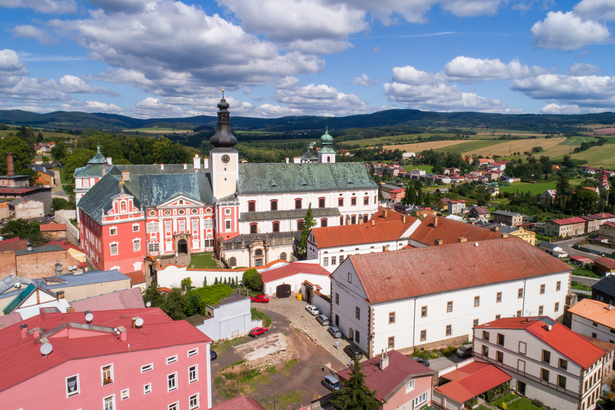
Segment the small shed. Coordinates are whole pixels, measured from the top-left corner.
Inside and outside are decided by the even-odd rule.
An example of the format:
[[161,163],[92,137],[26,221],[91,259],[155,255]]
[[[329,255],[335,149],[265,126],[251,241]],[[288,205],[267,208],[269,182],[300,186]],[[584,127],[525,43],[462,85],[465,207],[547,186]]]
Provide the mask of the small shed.
[[577,255],[573,255],[570,259],[571,259],[571,263],[576,264],[574,265],[582,266],[589,265],[593,263],[593,260],[584,256]]

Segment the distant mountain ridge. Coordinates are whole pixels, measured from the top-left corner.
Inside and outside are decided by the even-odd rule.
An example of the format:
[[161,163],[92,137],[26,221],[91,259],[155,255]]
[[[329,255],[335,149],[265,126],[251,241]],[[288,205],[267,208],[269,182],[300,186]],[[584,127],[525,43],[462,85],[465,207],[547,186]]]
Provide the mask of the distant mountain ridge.
[[[285,132],[304,130],[323,130],[327,125],[332,131],[353,128],[397,127],[402,126],[432,128],[449,128],[478,127],[541,131],[546,133],[563,132],[571,126],[587,124],[615,124],[615,113],[610,112],[597,114],[563,115],[521,114],[499,114],[468,112],[454,112],[450,113],[434,112],[406,109],[395,109],[366,114],[354,115],[342,117],[296,116],[267,119],[236,116],[232,117],[232,127],[239,129]],[[139,119],[116,114],[73,112],[60,111],[42,114],[18,110],[0,110],[0,122],[9,125],[24,125],[52,129],[79,130],[90,128],[112,131],[149,127],[156,124],[174,128],[207,126],[216,127],[216,117],[206,115],[182,118],[161,118]]]

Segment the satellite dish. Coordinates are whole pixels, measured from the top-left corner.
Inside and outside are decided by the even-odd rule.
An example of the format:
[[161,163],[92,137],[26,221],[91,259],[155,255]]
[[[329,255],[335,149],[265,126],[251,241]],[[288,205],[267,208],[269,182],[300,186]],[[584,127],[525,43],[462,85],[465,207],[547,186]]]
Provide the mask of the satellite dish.
[[151,307],[152,305],[151,301],[148,301],[146,304],[147,307]]
[[93,314],[91,312],[87,312],[89,313],[86,313],[85,317],[86,321],[91,322],[93,319]]
[[137,318],[135,322],[135,324],[137,327],[141,327],[143,325],[144,321],[142,318]]
[[479,246],[478,242],[475,242],[474,246],[477,247]]
[[17,282],[18,283],[15,283],[14,287],[18,289],[21,287],[21,283]]
[[49,355],[53,350],[53,346],[49,343],[45,343],[41,345],[40,350],[41,354],[45,356]]

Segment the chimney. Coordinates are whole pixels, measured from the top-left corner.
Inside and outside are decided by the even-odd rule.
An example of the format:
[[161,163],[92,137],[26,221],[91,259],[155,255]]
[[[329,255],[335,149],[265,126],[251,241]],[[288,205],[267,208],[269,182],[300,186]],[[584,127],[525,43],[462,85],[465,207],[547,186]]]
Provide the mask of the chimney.
[[105,176],[106,174],[106,166],[102,166],[101,173],[102,171],[102,176]]
[[384,209],[383,212],[383,218],[387,218],[388,214],[388,210],[386,209]]
[[501,234],[501,237],[504,239],[508,238],[508,234]]
[[35,340],[36,339],[40,337],[40,328],[38,327],[34,328],[29,331],[33,336]]
[[6,152],[7,170],[7,176],[12,177],[10,176],[15,176],[14,167],[13,157],[13,153],[11,152]]
[[198,154],[195,154],[194,158],[193,159],[193,165],[195,170],[201,169],[201,160]]
[[439,246],[443,245],[443,240],[441,239],[435,239],[435,246]]
[[163,170],[164,170],[164,164],[160,164],[160,169]]
[[496,226],[491,229],[495,232],[498,232],[499,231],[499,227]]
[[27,251],[30,252],[32,251],[32,247],[30,242],[28,242],[27,245]]
[[389,364],[389,358],[387,353],[388,352],[383,350],[381,354],[380,363],[380,370],[384,370]]
[[289,157],[286,157],[285,160],[286,164],[289,164]]
[[458,239],[459,243],[466,243],[467,241],[467,237],[459,237]]
[[401,219],[403,224],[405,224],[407,220],[406,215],[402,215]]
[[66,312],[69,313],[73,313],[75,312],[75,308],[72,306],[70,306],[66,308]]
[[126,342],[127,338],[127,332],[125,327],[124,326],[120,326],[117,328],[117,332],[119,332],[119,337],[120,341],[125,342]]
[[125,182],[129,182],[130,180],[130,171],[122,171],[122,180]]
[[359,217],[358,220],[358,225],[362,225],[363,218],[361,217]]
[[21,333],[21,337],[22,339],[26,339],[28,334],[28,325],[24,323],[25,324],[20,325]]
[[186,170],[187,170],[187,165],[185,162],[183,165],[183,169]]
[[63,299],[65,299],[65,292],[62,290],[55,293],[57,294],[57,298],[58,300]]
[[438,217],[435,217],[433,223],[434,228],[438,226]]
[[107,164],[111,166],[113,165],[112,161],[112,157],[107,157],[106,160],[107,160]]
[[203,167],[207,169],[208,167],[209,169],[209,158],[204,158],[203,161]]
[[371,225],[374,226],[375,226],[375,219],[371,219]]

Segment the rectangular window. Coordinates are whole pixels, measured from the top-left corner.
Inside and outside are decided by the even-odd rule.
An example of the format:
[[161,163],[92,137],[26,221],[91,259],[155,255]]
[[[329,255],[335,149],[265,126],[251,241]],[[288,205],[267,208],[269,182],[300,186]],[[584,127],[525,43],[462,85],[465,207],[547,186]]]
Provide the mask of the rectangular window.
[[369,197],[364,197],[364,204],[365,206],[369,205]]
[[395,345],[395,337],[389,337],[388,340],[388,348],[390,349],[394,349]]
[[344,201],[344,199],[342,198],[338,198],[338,205],[339,207],[343,207]]
[[357,205],[357,201],[356,198],[351,198],[351,206],[355,206]]
[[140,251],[141,250],[141,246],[140,239],[135,239],[137,240],[133,240],[133,251],[136,252]]
[[483,331],[483,339],[487,341],[489,341],[490,335],[488,331]]
[[136,224],[134,225],[133,226],[133,232],[139,232],[140,228],[140,225]]
[[598,323],[596,322],[592,322],[592,324],[594,327],[598,327]]
[[323,266],[328,266],[328,257],[324,257],[323,260]]
[[189,410],[191,410],[198,409],[200,404],[199,401],[199,395],[198,393],[189,397]]
[[538,313],[539,316],[542,316],[544,313],[544,306],[540,305],[542,306],[539,306]]
[[518,299],[524,298],[523,297],[523,288],[519,288],[518,291]]
[[496,362],[503,363],[503,352],[501,351],[496,351]]
[[196,349],[192,349],[187,352],[187,357],[191,357],[194,356],[198,354],[198,348],[194,348]]
[[482,354],[483,356],[487,356],[488,358],[489,347],[485,345],[483,345],[482,348]]
[[320,198],[319,201],[319,208],[325,208],[325,200],[324,198]]
[[152,390],[151,383],[149,383],[144,385],[144,395],[147,394],[151,393]]
[[141,366],[141,373],[144,373],[153,370],[153,363],[148,364],[143,366]]
[[271,211],[277,211],[278,209],[278,201],[276,200],[272,200],[270,204],[271,204]]
[[231,230],[231,221],[229,220],[225,220],[225,228],[227,231]]
[[254,201],[250,201],[249,203],[248,201],[248,212],[254,212],[255,210],[255,203]]
[[125,400],[129,398],[129,389],[126,389],[121,391],[121,400]]
[[109,233],[110,231],[110,235],[117,235],[117,228],[115,227],[111,227]]
[[496,303],[498,303],[502,302],[502,292],[497,292],[496,297]]
[[335,302],[338,306],[339,304],[339,295],[337,292],[335,295]]
[[558,312],[559,310],[559,302],[556,302],[554,305],[554,312]]
[[70,397],[80,394],[79,375],[72,375],[74,376],[67,377],[66,380],[66,392],[67,398]]
[[333,266],[337,264],[337,261],[335,256],[332,256],[331,259],[331,265]]
[[152,253],[153,252],[159,252],[159,243],[157,242],[153,242],[148,244],[148,252]]
[[360,343],[360,332],[357,330],[355,330],[355,341],[356,343]]
[[414,390],[415,386],[415,382],[414,379],[407,382],[405,388],[406,393],[410,392],[410,391]]
[[475,296],[474,299],[474,307],[479,307],[480,305],[480,296]]
[[178,230],[181,232],[185,232],[185,220],[183,219],[179,219],[178,222]]
[[197,365],[196,365],[189,367],[189,383],[193,383],[197,381],[198,381],[198,369]]
[[563,375],[558,375],[558,386],[564,388],[565,390],[566,386],[566,377],[562,376]]
[[479,319],[474,319],[473,322],[473,327],[475,327],[479,325]]
[[204,222],[204,229],[213,229],[213,219],[206,219]]
[[519,310],[516,312],[516,316],[518,317],[521,317],[522,313],[521,310]]
[[540,294],[545,294],[545,284],[541,284],[540,287]]
[[421,330],[420,337],[420,341],[426,341],[427,330]]
[[357,320],[360,320],[360,309],[361,308],[357,307],[355,309],[355,316]]
[[295,202],[295,209],[302,209],[302,200],[300,199],[296,199]]
[[111,364],[109,365],[104,366],[101,368],[102,376],[102,386],[113,383],[113,365]]
[[394,324],[395,322],[395,312],[390,312],[389,315],[389,324]]
[[520,354],[524,354],[525,356],[527,349],[527,344],[524,342],[520,341],[518,350]]
[[452,334],[452,325],[447,325],[446,328],[446,336],[451,336]]
[[499,314],[497,315],[495,315],[495,320],[499,320],[501,317],[501,315]]
[[548,382],[549,380],[549,370],[543,368],[542,370],[541,368],[541,379]]
[[174,390],[177,389],[177,373],[172,373],[174,374],[169,374],[167,377],[168,385],[167,383],[168,390],[169,392]]
[[199,220],[197,219],[192,219],[192,230],[194,234],[198,233],[199,227]]
[[159,228],[158,223],[156,222],[154,223],[148,223],[146,226],[146,232],[149,233],[157,233]]
[[178,356],[176,355],[169,357],[166,360],[166,364],[168,365],[172,363],[177,362],[178,358]]
[[105,397],[103,400],[103,410],[114,410],[115,408],[115,396],[113,395],[111,396]]
[[542,350],[542,361],[546,363],[550,363],[550,351],[544,350]]
[[176,403],[172,403],[168,405],[168,410],[179,410],[179,402],[174,402]]
[[561,281],[557,281],[556,284],[556,291],[560,291],[561,289]]
[[503,346],[504,346],[505,340],[505,336],[503,334],[499,334],[498,332],[497,339],[497,344]]
[[567,360],[561,359],[560,357],[559,362],[559,367],[565,370],[567,370]]
[[422,306],[421,309],[421,317],[424,318],[422,317],[427,317],[427,306]]
[[167,236],[171,236],[172,232],[172,221],[168,220],[164,222],[165,226],[165,235]]
[[114,243],[110,244],[110,253],[112,256],[117,255],[118,255],[118,245],[117,243]]
[[453,312],[453,301],[448,301],[447,304],[447,313]]

